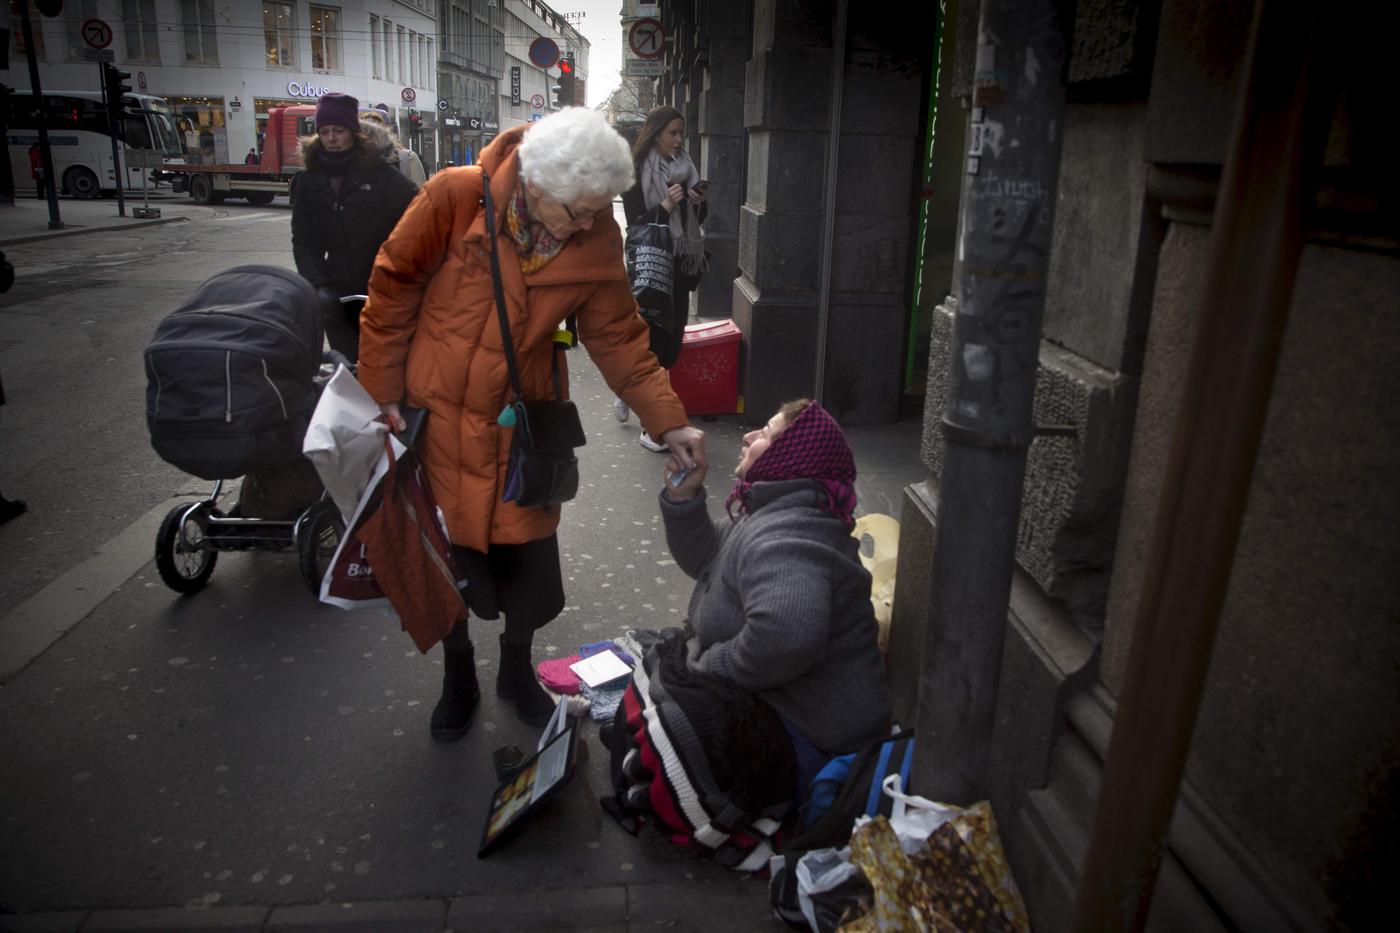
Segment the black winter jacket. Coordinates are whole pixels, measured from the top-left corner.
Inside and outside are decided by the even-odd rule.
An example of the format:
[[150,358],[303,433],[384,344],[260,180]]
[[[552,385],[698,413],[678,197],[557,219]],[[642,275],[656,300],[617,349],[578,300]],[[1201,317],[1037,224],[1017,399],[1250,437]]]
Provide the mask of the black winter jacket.
[[340,295],[367,293],[368,281],[377,252],[417,192],[417,187],[394,167],[376,157],[358,160],[345,172],[338,197],[331,183],[331,176],[318,166],[314,158],[307,162],[312,167],[295,176],[293,188],[292,241],[297,272],[315,286],[328,286]]

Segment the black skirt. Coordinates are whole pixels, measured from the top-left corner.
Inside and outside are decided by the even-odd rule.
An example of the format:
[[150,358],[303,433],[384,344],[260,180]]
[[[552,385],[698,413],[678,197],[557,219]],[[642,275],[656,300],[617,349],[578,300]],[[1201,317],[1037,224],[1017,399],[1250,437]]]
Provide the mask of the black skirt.
[[528,622],[535,628],[541,627],[560,614],[565,602],[559,554],[556,534],[523,544],[491,544],[486,553],[463,547],[454,547],[454,554],[460,570],[468,583],[463,595],[472,613],[481,619],[492,620],[503,614],[512,620],[512,627]]

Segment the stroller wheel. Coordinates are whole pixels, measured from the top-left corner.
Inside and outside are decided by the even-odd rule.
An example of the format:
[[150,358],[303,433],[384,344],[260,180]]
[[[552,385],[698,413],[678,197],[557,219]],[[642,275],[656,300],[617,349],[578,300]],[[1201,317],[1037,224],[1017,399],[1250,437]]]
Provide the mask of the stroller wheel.
[[324,500],[311,506],[298,524],[296,544],[301,574],[304,582],[314,597],[319,598],[324,575],[338,547],[345,529],[343,520],[336,505],[332,501]]
[[205,539],[204,514],[202,510],[190,511],[190,504],[175,506],[164,518],[157,535],[155,559],[158,572],[163,582],[172,589],[182,594],[191,594],[203,588],[212,574],[217,558],[217,551]]

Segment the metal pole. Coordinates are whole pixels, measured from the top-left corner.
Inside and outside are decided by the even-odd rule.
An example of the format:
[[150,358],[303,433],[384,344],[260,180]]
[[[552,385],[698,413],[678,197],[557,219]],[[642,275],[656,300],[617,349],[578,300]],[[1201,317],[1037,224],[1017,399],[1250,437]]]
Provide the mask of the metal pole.
[[949,803],[968,804],[983,797],[1007,618],[1026,455],[1033,436],[1032,407],[1061,147],[1065,94],[1066,35],[1056,0],[982,0],[974,92],[957,258],[957,306],[954,323],[951,391],[942,425],[945,444],[939,495],[933,577],[936,615],[926,633],[919,697],[916,763],[920,793]]
[[33,35],[28,2],[22,2],[18,4],[21,14],[21,25],[31,82],[31,93],[38,112],[38,133],[49,213],[48,229],[62,229],[64,225],[60,217],[55,184],[52,155],[47,131],[48,109],[43,97],[36,55],[34,49]]
[[832,62],[832,85],[829,97],[829,126],[825,168],[822,227],[819,266],[818,324],[813,399],[824,402],[826,353],[830,314],[832,259],[837,193],[838,171],[846,46],[847,0],[836,0]]
[[1146,923],[1169,821],[1173,813],[1230,576],[1304,238],[1305,213],[1330,126],[1340,51],[1328,28],[1347,21],[1334,10],[1259,0],[1255,7],[1231,141],[1218,193],[1196,332],[1157,513],[1129,658],[1108,753],[1092,834],[1078,890],[1073,928],[1078,931],[1142,930]]
[[[122,103],[119,96],[115,102],[109,102],[115,105],[114,109],[109,112],[110,136],[117,198],[119,209],[119,216],[125,217],[124,194],[125,179],[124,170],[120,157],[122,126],[121,116],[122,110]],[[101,75],[105,86],[105,69],[99,65]]]

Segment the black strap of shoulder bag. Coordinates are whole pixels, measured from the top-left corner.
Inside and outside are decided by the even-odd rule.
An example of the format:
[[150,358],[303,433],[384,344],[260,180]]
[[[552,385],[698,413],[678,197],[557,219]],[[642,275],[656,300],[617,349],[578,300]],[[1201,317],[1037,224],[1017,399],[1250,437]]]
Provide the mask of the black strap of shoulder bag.
[[556,399],[527,402],[523,392],[506,307],[498,254],[499,248],[489,176],[483,166],[481,173],[494,295],[511,386],[516,401],[512,404],[516,419],[508,475],[503,497],[523,507],[548,507],[574,498],[578,488],[578,465],[572,449],[585,443],[581,422],[573,402],[562,399],[562,385],[558,363],[558,350],[552,350],[552,366]]

